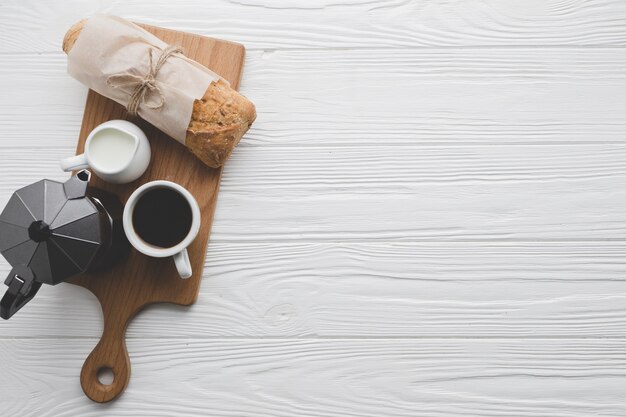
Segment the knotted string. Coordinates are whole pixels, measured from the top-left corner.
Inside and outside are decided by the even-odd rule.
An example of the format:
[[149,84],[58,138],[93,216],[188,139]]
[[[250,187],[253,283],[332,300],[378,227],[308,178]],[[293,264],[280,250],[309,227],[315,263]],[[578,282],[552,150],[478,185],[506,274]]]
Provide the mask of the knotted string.
[[[107,85],[116,88],[133,87],[134,89],[127,105],[127,110],[132,116],[136,116],[140,105],[142,104],[151,109],[157,110],[163,107],[165,103],[165,98],[163,93],[156,82],[156,76],[167,59],[174,54],[178,53],[182,53],[183,49],[179,46],[168,45],[162,52],[155,65],[153,63],[152,50],[148,51],[149,61],[149,69],[147,74],[143,77],[127,73],[121,73],[110,75],[107,79]],[[158,93],[159,99],[158,104],[149,104],[146,99],[148,95],[154,92]]]

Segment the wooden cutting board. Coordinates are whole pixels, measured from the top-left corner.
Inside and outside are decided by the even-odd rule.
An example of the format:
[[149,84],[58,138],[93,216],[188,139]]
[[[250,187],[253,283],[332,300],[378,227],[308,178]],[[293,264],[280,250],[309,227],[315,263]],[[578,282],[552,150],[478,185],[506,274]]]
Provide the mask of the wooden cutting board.
[[[152,160],[149,169],[139,180],[127,185],[111,185],[93,176],[89,185],[114,192],[124,203],[137,187],[149,181],[160,179],[176,182],[187,188],[195,197],[201,209],[202,221],[199,235],[188,249],[194,275],[185,281],[179,277],[171,258],[159,259],[147,257],[132,249],[128,258],[113,269],[103,273],[83,275],[69,281],[90,290],[100,302],[104,319],[104,330],[100,341],[85,361],[80,377],[82,388],[88,397],[97,402],[107,402],[119,396],[124,390],[130,380],[130,362],[125,340],[126,329],[131,319],[147,305],[160,302],[167,302],[182,305],[192,305],[197,298],[220,181],[221,169],[208,168],[176,141],[139,119],[130,119],[122,106],[89,90],[76,154],[82,153],[87,135],[98,125],[111,119],[127,119],[137,123],[146,133],[152,146]],[[182,45],[185,55],[208,67],[229,81],[234,89],[238,88],[243,66],[245,50],[242,45],[187,33],[149,26],[140,25],[169,44]],[[99,381],[97,373],[108,368],[113,374],[113,383],[106,385]]]

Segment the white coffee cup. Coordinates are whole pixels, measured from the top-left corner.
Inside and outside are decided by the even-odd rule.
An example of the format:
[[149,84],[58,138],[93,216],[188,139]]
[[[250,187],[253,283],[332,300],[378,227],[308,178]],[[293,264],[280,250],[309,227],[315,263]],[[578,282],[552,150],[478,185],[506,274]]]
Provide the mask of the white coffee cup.
[[[123,216],[123,226],[127,237],[131,244],[140,252],[151,257],[161,258],[173,256],[176,267],[180,276],[185,279],[192,276],[192,268],[188,254],[187,247],[193,242],[199,231],[201,220],[201,213],[197,202],[191,193],[179,184],[169,181],[160,180],[147,183],[138,188],[129,198],[125,206]],[[136,230],[134,216],[137,205],[140,201],[148,192],[160,188],[168,189],[178,193],[187,203],[191,212],[191,220],[189,229],[185,237],[178,243],[173,246],[164,248],[160,246],[156,246],[145,241]]]
[[143,131],[136,125],[125,120],[111,120],[96,127],[89,135],[85,143],[84,153],[61,161],[61,168],[65,171],[70,171],[87,168],[91,170],[100,178],[110,183],[121,184],[129,183],[141,177],[148,167],[151,157],[151,151],[149,142]]

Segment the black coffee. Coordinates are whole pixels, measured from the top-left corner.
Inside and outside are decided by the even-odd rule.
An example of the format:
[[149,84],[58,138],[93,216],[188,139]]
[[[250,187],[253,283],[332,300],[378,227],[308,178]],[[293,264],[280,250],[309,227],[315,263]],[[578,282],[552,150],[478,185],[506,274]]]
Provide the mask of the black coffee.
[[133,224],[137,235],[147,243],[158,247],[165,248],[176,246],[188,235],[192,224],[192,211],[186,199],[176,191],[166,188],[154,188],[141,196],[137,202],[133,214]]

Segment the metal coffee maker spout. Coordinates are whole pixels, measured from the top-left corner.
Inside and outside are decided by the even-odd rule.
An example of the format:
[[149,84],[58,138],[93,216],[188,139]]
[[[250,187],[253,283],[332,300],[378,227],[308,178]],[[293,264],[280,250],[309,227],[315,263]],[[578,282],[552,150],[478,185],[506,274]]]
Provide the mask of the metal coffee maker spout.
[[55,285],[83,272],[90,271],[103,263],[110,264],[114,261],[111,255],[114,247],[117,253],[120,248],[117,222],[121,222],[121,203],[114,195],[96,190],[91,190],[88,186],[91,176],[90,171],[82,170],[64,183],[48,180],[39,181],[15,192],[0,215],[0,252],[13,268],[4,283],[9,287],[0,302],[0,317],[7,320],[32,299],[43,284]]

